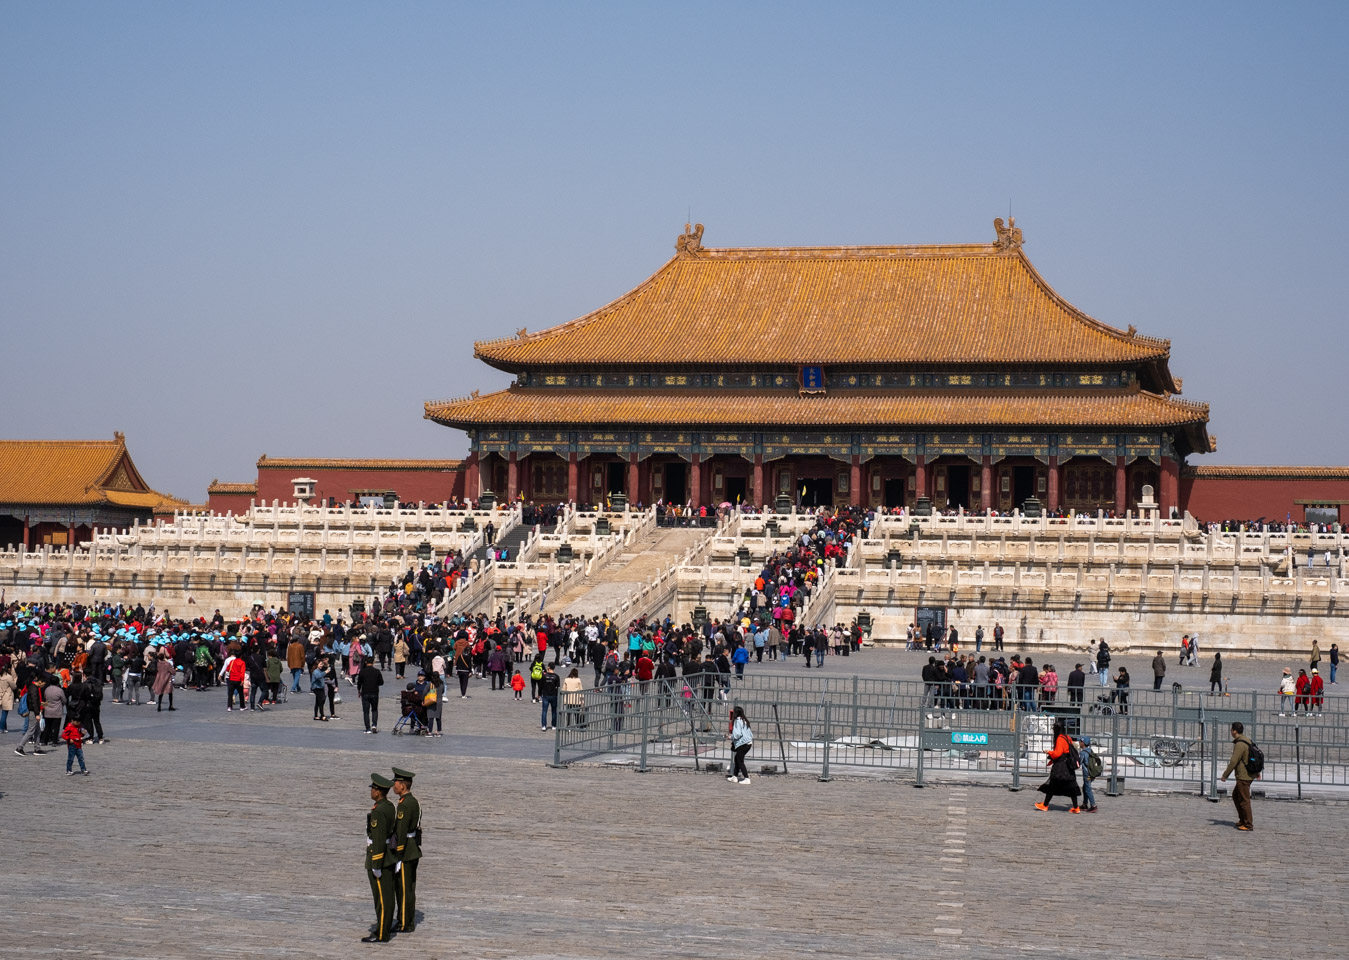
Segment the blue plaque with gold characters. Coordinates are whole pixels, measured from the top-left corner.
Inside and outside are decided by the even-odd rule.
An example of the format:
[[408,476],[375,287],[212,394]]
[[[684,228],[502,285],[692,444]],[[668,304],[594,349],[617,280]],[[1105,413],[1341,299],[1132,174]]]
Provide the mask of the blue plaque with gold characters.
[[800,368],[799,378],[800,392],[805,393],[825,393],[825,385],[823,367],[819,365],[805,365]]

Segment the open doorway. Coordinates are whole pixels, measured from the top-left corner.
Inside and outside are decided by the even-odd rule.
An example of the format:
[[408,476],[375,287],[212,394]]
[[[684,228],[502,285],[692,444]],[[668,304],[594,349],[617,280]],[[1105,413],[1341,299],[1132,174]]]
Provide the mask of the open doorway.
[[905,481],[901,478],[885,479],[884,486],[884,505],[888,508],[897,508],[905,505]]
[[688,499],[686,466],[682,463],[668,463],[663,467],[665,500],[669,503],[683,505]]
[[606,468],[606,476],[607,482],[606,493],[611,494],[624,492],[626,481],[626,465],[621,462],[609,462]]
[[724,478],[725,490],[725,500],[734,505],[740,504],[745,499],[747,492],[747,478],[729,476]]
[[1012,482],[1013,504],[1014,508],[1020,509],[1026,500],[1034,496],[1035,470],[1034,466],[1013,466]]
[[832,478],[806,478],[801,481],[802,488],[801,503],[803,507],[833,506],[834,502],[834,486]]
[[952,509],[959,508],[970,509],[970,465],[964,464],[947,466],[948,507]]

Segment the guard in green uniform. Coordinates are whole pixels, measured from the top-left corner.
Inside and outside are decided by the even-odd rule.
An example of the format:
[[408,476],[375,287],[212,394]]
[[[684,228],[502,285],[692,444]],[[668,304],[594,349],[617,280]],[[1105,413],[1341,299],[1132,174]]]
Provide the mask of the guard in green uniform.
[[395,929],[410,933],[415,929],[416,885],[416,874],[421,852],[422,828],[419,802],[411,792],[414,773],[395,767],[393,789],[398,798],[395,826],[394,849],[399,862],[394,885],[394,893],[398,906],[398,918]]
[[372,807],[367,817],[367,841],[366,868],[376,912],[376,924],[370,935],[362,938],[362,943],[387,942],[392,937],[394,916],[394,866],[397,854],[391,853],[395,831],[396,811],[394,806],[386,796],[393,785],[391,780],[378,774],[372,774],[370,788]]

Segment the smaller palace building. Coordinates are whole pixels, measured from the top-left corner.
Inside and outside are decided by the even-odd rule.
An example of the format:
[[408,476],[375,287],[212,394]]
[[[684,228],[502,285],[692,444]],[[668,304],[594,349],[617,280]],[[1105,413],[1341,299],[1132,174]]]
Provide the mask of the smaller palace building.
[[461,460],[439,459],[273,458],[264,454],[257,462],[257,479],[253,483],[212,481],[207,490],[209,508],[216,513],[245,513],[251,504],[291,503],[330,504],[382,502],[391,499],[406,503],[443,503],[464,497],[463,464]]
[[1349,471],[1326,468],[1296,498],[1278,468],[1237,468],[1247,473],[1208,477],[1188,462],[1217,448],[1208,431],[1209,405],[1180,398],[1182,382],[1170,369],[1170,341],[1102,323],[1068,303],[1041,276],[1023,252],[1021,229],[997,219],[994,242],[981,244],[783,248],[706,248],[701,225],[685,228],[672,258],[640,285],[590,314],[560,325],[475,344],[475,357],[515,377],[509,389],[425,404],[426,418],[467,432],[466,495],[594,503],[620,493],[633,502],[770,504],[784,495],[799,505],[910,506],[924,497],[937,509],[1013,510],[1033,498],[1049,510],[1133,511],[1151,486],[1165,515],[1187,508],[1207,519],[1304,517],[1293,501],[1335,505],[1349,500]]
[[95,529],[126,529],[138,522],[149,522],[156,511],[189,508],[188,502],[157,492],[144,481],[127,451],[124,434],[117,432],[112,441],[0,441],[0,547],[66,546],[91,541]]

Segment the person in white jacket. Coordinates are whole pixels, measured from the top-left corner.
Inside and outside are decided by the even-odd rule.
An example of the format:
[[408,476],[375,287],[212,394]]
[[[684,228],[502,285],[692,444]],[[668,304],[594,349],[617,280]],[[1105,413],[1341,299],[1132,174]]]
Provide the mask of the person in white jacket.
[[736,705],[732,710],[731,742],[733,749],[734,762],[732,774],[726,779],[746,786],[751,782],[745,763],[745,758],[753,742],[753,733],[743,707]]

